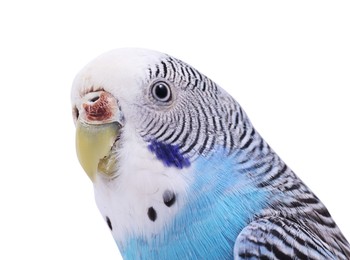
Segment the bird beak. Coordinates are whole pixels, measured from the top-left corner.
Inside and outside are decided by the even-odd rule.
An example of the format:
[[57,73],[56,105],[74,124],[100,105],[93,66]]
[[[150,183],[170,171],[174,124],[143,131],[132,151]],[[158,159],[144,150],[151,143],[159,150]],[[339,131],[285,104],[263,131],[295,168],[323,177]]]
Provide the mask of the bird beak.
[[82,167],[93,183],[95,181],[97,173],[100,173],[107,176],[112,176],[116,169],[116,155],[113,156],[113,148],[119,136],[121,127],[121,113],[118,108],[116,99],[109,93],[102,91],[88,93],[84,96],[78,109],[79,113],[76,125],[76,148],[77,156]]

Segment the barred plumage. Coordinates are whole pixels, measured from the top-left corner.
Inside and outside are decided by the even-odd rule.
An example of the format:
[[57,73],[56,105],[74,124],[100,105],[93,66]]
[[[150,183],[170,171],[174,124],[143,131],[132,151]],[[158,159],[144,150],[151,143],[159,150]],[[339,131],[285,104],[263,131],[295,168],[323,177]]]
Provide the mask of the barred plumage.
[[[216,145],[223,145],[229,155],[236,149],[246,150],[238,159],[240,172],[247,174],[254,172],[258,187],[269,189],[276,196],[270,203],[271,208],[255,216],[255,220],[240,236],[242,242],[236,241],[237,255],[243,259],[251,259],[255,257],[262,259],[342,259],[350,258],[350,249],[348,244],[324,206],[312,192],[302,183],[288,167],[272,150],[254,129],[241,107],[232,98],[225,96],[226,100],[219,96],[218,86],[209,79],[182,61],[168,57],[150,68],[150,75],[160,76],[181,86],[186,89],[187,96],[177,111],[180,118],[173,119],[171,114],[163,121],[146,116],[150,121],[150,127],[145,128],[144,136],[157,139],[173,145],[178,145],[183,153],[195,160],[197,156],[209,154],[211,149]],[[259,240],[259,232],[272,234],[263,236],[263,240]],[[254,248],[253,244],[258,248],[256,252],[250,251]],[[264,247],[267,251],[263,253],[260,247]],[[181,123],[173,127],[174,122]],[[283,192],[283,199],[279,196]],[[243,241],[248,243],[245,247]],[[169,126],[173,126],[171,132]]]
[[[168,56],[155,65],[149,68],[149,76],[148,83],[160,77],[174,84],[180,85],[186,92],[188,96],[184,98],[177,109],[166,115],[162,114],[163,120],[159,120],[144,113],[140,119],[147,126],[140,131],[144,137],[150,138],[155,138],[170,144],[179,146],[182,152],[192,158],[194,158],[200,154],[206,154],[217,144],[223,145],[228,148],[229,152],[232,152],[235,142],[233,137],[237,135],[234,128],[238,126],[234,122],[233,116],[238,117],[234,120],[242,120],[243,112],[240,110],[240,114],[234,115],[235,108],[235,103],[230,99],[225,103],[219,102],[217,94],[219,88],[216,84],[193,68],[183,62]],[[222,120],[222,114],[227,114],[227,120]],[[212,138],[208,137],[208,133],[214,133]],[[165,132],[164,128],[165,122],[168,127]],[[179,118],[174,118],[180,115],[183,115]],[[212,103],[208,103],[209,99]],[[175,127],[175,122],[178,123]]]
[[[116,52],[114,59],[120,58],[126,64],[116,62],[110,66],[99,66],[103,59],[97,61],[97,70],[102,67],[108,71],[107,80],[99,75],[82,74],[77,83],[78,87],[73,96],[79,98],[90,92],[99,90],[114,94],[119,104],[125,125],[113,146],[112,157],[126,164],[117,168],[112,179],[100,178],[96,186],[101,212],[105,215],[116,212],[123,217],[116,218],[108,217],[110,227],[117,222],[113,235],[124,255],[131,258],[140,257],[143,253],[150,258],[203,258],[268,259],[350,259],[350,246],[323,204],[268,145],[254,128],[241,106],[227,93],[212,81],[189,65],[168,55],[140,50],[128,50],[126,54]],[[159,103],[150,93],[150,87],[154,86],[155,82],[164,82],[172,91],[172,102]],[[169,198],[174,204],[175,198],[179,203],[178,207],[169,208]],[[146,222],[144,217],[146,213],[150,222]],[[138,64],[128,63],[130,58]],[[129,85],[132,90],[130,97],[128,90]],[[103,199],[111,203],[106,206]],[[111,60],[107,54],[107,63]],[[160,219],[158,226],[155,220]]]

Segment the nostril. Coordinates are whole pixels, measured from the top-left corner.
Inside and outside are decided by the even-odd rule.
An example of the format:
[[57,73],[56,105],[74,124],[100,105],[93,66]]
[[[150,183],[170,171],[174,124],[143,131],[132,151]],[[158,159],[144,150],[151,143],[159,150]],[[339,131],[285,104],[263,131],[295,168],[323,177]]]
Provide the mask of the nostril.
[[90,102],[94,102],[98,101],[100,97],[99,96],[95,96],[97,97],[94,97],[89,100]]
[[110,94],[106,92],[102,91],[92,92],[88,93],[83,97],[81,101],[82,101],[81,106],[83,110],[79,113],[85,113],[79,116],[82,117],[87,121],[97,121],[101,122],[102,121],[111,120],[114,115],[114,111],[116,108],[116,99]]

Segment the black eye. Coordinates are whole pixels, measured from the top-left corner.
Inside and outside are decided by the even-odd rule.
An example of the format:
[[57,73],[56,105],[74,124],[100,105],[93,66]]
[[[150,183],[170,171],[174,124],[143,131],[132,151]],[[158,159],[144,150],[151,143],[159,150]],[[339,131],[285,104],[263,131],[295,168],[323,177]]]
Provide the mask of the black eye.
[[166,102],[170,101],[171,97],[171,91],[169,85],[165,82],[156,82],[152,87],[152,94],[155,99],[162,102]]

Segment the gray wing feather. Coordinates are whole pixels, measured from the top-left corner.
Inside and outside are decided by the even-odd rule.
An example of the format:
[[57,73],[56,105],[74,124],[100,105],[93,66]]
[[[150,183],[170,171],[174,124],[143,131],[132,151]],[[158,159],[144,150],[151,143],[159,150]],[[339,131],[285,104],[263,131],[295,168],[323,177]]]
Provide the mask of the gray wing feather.
[[349,259],[349,252],[340,250],[335,250],[323,241],[312,230],[305,226],[292,220],[286,219],[279,216],[268,217],[255,220],[242,230],[236,240],[234,248],[234,259]]

